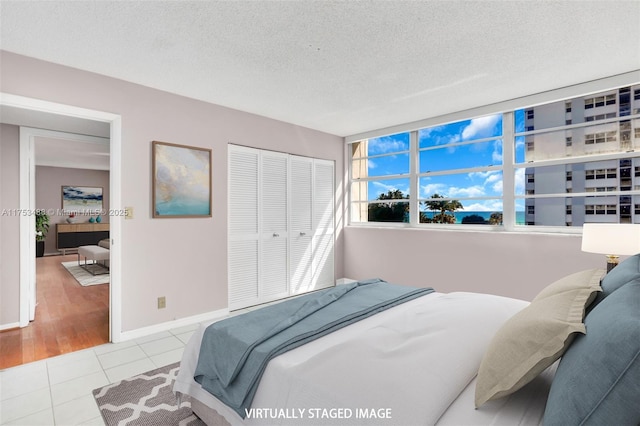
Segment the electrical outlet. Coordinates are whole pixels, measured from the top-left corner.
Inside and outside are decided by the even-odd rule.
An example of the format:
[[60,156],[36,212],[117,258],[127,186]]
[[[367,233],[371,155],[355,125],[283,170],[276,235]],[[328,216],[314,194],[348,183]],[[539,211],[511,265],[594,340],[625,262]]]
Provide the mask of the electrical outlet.
[[158,297],[157,303],[158,305],[158,309],[161,309],[166,308],[166,297],[162,296],[163,297]]

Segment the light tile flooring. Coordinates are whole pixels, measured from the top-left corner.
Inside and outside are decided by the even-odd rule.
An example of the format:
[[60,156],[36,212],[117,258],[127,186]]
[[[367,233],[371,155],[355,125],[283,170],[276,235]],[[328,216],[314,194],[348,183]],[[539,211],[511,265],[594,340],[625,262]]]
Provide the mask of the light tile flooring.
[[[105,425],[92,394],[92,390],[123,379],[179,361],[187,342],[199,325],[192,325],[130,341],[115,344],[111,343],[7,369],[0,371],[0,425],[59,426],[84,425]],[[255,308],[232,312],[235,315]]]

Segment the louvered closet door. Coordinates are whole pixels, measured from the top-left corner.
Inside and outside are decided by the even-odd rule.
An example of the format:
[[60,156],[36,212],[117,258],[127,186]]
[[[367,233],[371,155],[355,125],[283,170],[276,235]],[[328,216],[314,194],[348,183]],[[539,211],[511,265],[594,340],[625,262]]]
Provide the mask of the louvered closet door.
[[261,234],[261,275],[259,289],[261,302],[266,302],[288,296],[289,292],[288,269],[288,169],[288,155],[274,152],[262,151],[261,156],[262,162],[260,183],[261,187],[261,217],[262,221]]
[[233,310],[258,303],[259,267],[258,263],[259,255],[259,205],[258,190],[259,174],[258,176],[260,154],[257,150],[229,145],[228,200],[228,266],[229,308]]
[[313,159],[295,156],[290,156],[290,197],[291,203],[290,210],[291,214],[290,227],[290,261],[289,270],[291,290],[291,294],[299,294],[312,290],[312,252],[313,228],[312,205],[313,195],[312,187],[313,181]]
[[321,160],[315,159],[314,163],[313,184],[313,224],[314,232],[313,243],[312,286],[313,290],[329,287],[335,285],[334,266],[334,165],[332,161]]

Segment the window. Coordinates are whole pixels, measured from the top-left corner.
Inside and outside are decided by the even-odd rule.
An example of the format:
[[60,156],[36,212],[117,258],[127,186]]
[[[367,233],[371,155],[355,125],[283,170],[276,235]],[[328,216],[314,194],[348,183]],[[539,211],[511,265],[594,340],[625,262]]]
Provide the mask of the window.
[[[610,90],[599,94],[562,100],[497,114],[454,121],[388,136],[350,141],[350,211],[351,223],[394,222],[408,226],[424,226],[501,224],[508,230],[537,228],[543,230],[553,227],[581,227],[586,215],[607,216],[606,222],[636,221],[631,213],[632,202],[623,203],[621,197],[629,196],[640,205],[640,114],[621,118],[617,116],[625,98],[617,91]],[[640,89],[639,85],[631,88],[634,96]],[[584,103],[585,109],[571,107]],[[503,206],[508,206],[510,212],[503,212]],[[503,187],[511,190],[503,193]]]
[[410,222],[410,198],[417,193],[417,223],[499,224],[503,219],[491,213],[502,212],[502,115],[494,115],[422,129],[415,132],[415,150],[418,161],[415,176],[416,188],[410,190],[410,140],[410,133],[352,143],[352,184],[352,222]]
[[592,98],[585,98],[584,101],[585,109],[590,109],[596,107],[601,107],[607,105],[612,105],[616,103],[616,94],[610,94],[606,95],[597,96]]
[[351,144],[351,153],[352,157],[351,174],[352,181],[351,190],[352,207],[351,212],[351,219],[355,222],[408,222],[410,188],[409,181],[410,162],[409,145],[409,132],[395,135],[365,140]]
[[493,115],[422,129],[417,132],[418,166],[418,187],[419,223],[489,224],[498,224],[502,222],[501,214],[502,210],[502,115]]

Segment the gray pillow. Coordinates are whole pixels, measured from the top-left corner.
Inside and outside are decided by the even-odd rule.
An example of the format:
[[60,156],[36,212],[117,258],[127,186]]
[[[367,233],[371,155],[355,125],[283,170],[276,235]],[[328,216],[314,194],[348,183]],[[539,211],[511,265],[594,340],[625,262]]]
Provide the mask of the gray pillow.
[[635,280],[640,279],[640,254],[637,254],[624,260],[606,275],[601,282],[602,292],[598,294],[594,302],[590,307],[591,310],[606,297],[627,283]]
[[586,335],[577,336],[560,361],[549,394],[543,422],[545,426],[562,425],[640,425],[640,279],[626,284],[608,296],[585,317]]

